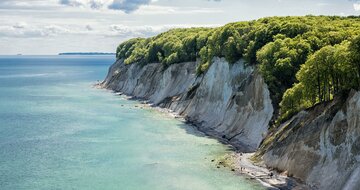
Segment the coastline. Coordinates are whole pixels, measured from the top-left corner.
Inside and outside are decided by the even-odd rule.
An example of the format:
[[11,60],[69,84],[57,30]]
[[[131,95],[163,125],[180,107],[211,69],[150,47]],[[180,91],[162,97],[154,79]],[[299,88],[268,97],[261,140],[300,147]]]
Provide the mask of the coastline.
[[255,163],[251,160],[251,156],[255,153],[243,153],[238,149],[231,143],[214,132],[210,133],[207,131],[203,131],[199,128],[197,124],[188,120],[187,118],[182,116],[178,113],[170,109],[161,107],[152,103],[146,99],[133,96],[120,92],[105,88],[102,86],[102,82],[99,83],[93,85],[95,88],[108,90],[117,95],[122,96],[128,100],[140,102],[138,103],[142,105],[138,107],[142,109],[147,108],[153,109],[160,112],[165,113],[174,118],[184,123],[193,127],[198,131],[202,133],[206,136],[217,140],[223,144],[231,147],[231,153],[226,155],[222,158],[210,160],[210,162],[214,163],[217,168],[223,167],[233,171],[235,175],[244,176],[249,180],[254,180],[258,182],[266,188],[270,190],[276,190],[274,189],[285,190],[306,190],[311,188],[298,180],[287,176],[286,173],[278,173],[277,171],[271,170],[261,163]]

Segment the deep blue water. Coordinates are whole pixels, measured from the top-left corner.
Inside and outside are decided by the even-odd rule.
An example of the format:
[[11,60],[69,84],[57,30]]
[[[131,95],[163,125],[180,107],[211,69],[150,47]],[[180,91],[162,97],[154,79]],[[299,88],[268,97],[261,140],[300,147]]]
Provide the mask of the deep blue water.
[[149,108],[143,108],[136,102],[127,100],[108,91],[93,88],[92,85],[105,77],[109,66],[114,62],[114,57],[110,56],[0,56],[0,190],[65,189],[97,189],[101,190],[124,189],[147,189],[151,190],[188,189],[263,189],[260,185],[235,175],[228,169],[219,169],[209,160],[220,158],[229,152],[228,147],[203,136],[190,127],[164,114]]

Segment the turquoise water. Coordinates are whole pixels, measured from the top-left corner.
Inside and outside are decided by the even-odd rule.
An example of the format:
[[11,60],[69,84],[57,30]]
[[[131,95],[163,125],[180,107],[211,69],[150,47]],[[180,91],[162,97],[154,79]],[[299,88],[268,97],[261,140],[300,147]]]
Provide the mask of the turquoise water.
[[187,189],[192,190],[231,189],[264,189],[259,185],[235,175],[228,169],[219,169],[209,160],[218,158],[228,153],[228,147],[219,143],[215,140],[203,136],[188,126],[164,114],[149,108],[141,109],[136,101],[129,101],[108,91],[92,88],[92,84],[105,77],[108,67],[115,59],[110,56],[82,57],[70,56],[26,56],[8,57],[1,56],[0,61],[0,189],[5,190],[71,189],[82,190],[94,189],[105,190],[121,189],[132,190],[156,190]]

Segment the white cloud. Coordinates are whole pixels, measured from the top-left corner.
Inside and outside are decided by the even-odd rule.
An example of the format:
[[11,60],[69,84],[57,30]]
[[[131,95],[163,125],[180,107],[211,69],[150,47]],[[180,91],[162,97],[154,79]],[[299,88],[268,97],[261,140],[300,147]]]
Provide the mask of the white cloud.
[[353,6],[356,11],[360,11],[360,3],[354,3]]
[[33,38],[48,37],[52,37],[56,36],[60,34],[65,34],[76,33],[76,31],[72,31],[67,28],[61,26],[55,25],[32,26],[26,23],[22,22],[15,24],[11,26],[10,25],[0,26],[0,38],[6,38],[10,37],[19,38]]
[[141,7],[141,6],[150,4],[151,2],[155,2],[158,0],[59,0],[59,4],[67,6],[75,7],[79,7],[95,9],[107,9],[118,10],[122,11],[126,13],[131,13],[135,11]]
[[20,23],[16,23],[14,26],[13,24],[13,28],[18,29],[22,29],[26,27],[27,25],[27,23],[23,22],[18,22]]
[[124,25],[111,25],[109,28],[109,32],[105,35],[108,37],[125,37],[129,38],[134,37],[145,37],[154,35],[163,31],[163,27],[145,26],[132,26],[132,27]]
[[36,10],[43,10],[56,9],[54,8],[58,7],[57,0],[1,0],[0,3],[0,9],[7,10],[7,9],[11,10],[11,9]]
[[326,6],[332,5],[330,3],[320,2],[316,4],[318,5],[316,6],[323,6],[321,7]]
[[187,14],[206,13],[221,13],[224,11],[216,8],[211,8],[191,7],[181,7],[161,6],[153,5],[149,5],[139,8],[140,9],[135,12],[135,14],[144,15],[150,15],[169,14]]
[[124,11],[126,13],[130,13],[136,10],[141,6],[143,5],[147,5],[152,1],[150,0],[113,0],[113,1],[108,7],[109,9],[118,10]]
[[57,24],[47,25],[41,24],[31,25],[25,22],[19,22],[17,23],[0,26],[0,38],[54,38],[60,36],[84,36],[84,35],[88,36],[109,37],[123,39],[127,39],[137,37],[148,37],[153,36],[170,29],[177,28],[204,27],[215,27],[219,25],[205,25],[185,24],[163,25],[149,25],[133,26],[122,24],[115,24],[109,25],[105,27],[98,26],[94,28],[94,26],[89,24],[81,25],[77,25]]
[[144,37],[148,37],[156,35],[162,32],[164,32],[170,29],[179,28],[203,27],[215,27],[219,25],[194,25],[190,24],[188,25],[168,25],[148,26],[136,26],[116,25],[111,25],[109,28],[109,32],[104,36],[109,37],[118,37],[125,38]]
[[148,15],[165,14],[182,14],[205,13],[219,13],[224,11],[216,8],[209,8],[198,6],[188,6],[188,4],[183,4],[186,6],[176,7],[178,6],[159,5],[159,0],[0,0],[0,9],[9,10],[13,9],[26,10],[38,10],[45,11],[43,10],[63,11],[65,10],[76,11],[76,9],[81,8],[80,12],[81,11],[100,10],[104,12],[112,10],[114,14],[119,11],[129,14],[132,13],[143,15],[144,14]]
[[103,6],[111,1],[107,0],[59,0],[59,3],[62,5],[70,6],[75,7],[84,7],[84,8],[88,7],[94,9],[99,9],[105,7]]
[[86,25],[85,28],[89,31],[93,31],[95,29],[90,25]]
[[[118,0],[123,6],[114,11],[108,8],[115,0],[0,0],[0,44],[6,44],[6,46],[0,46],[0,54],[27,53],[53,53],[67,51],[84,51],[88,50],[113,51],[120,42],[133,37],[145,37],[152,36],[172,28],[203,26],[216,26],[236,21],[256,19],[264,16],[301,15],[313,14],[318,15],[356,15],[356,10],[360,11],[360,0],[347,0],[343,1],[327,0],[307,0],[303,1],[277,0],[262,0],[256,1],[234,0],[223,0],[219,3],[214,0],[134,0]],[[125,10],[129,10],[130,14],[126,14]]]

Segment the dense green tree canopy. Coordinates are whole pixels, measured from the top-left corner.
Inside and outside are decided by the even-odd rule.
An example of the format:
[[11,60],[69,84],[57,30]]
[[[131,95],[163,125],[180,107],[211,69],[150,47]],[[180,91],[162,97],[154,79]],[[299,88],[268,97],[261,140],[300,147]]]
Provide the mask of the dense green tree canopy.
[[284,118],[298,111],[312,106],[317,103],[332,100],[334,96],[340,92],[350,89],[359,89],[359,71],[357,68],[359,62],[352,61],[351,56],[352,51],[357,51],[352,49],[355,45],[356,41],[349,43],[347,40],[342,43],[333,46],[329,45],[324,47],[317,51],[307,59],[306,63],[302,65],[299,71],[297,72],[296,77],[298,81],[293,87],[286,90],[280,104],[281,108],[282,116]]
[[255,21],[231,23],[219,28],[200,28],[174,29],[147,39],[140,38],[132,39],[121,44],[117,49],[117,59],[123,59],[126,64],[144,64],[158,62],[167,66],[176,63],[200,60],[197,70],[199,74],[206,71],[211,64],[214,57],[224,57],[230,63],[234,63],[243,58],[248,64],[257,65],[261,73],[269,87],[274,106],[279,106],[281,117],[285,118],[301,109],[309,107],[317,103],[330,100],[339,92],[352,88],[358,89],[360,82],[360,37],[355,37],[360,35],[360,17],[352,16],[348,17],[328,16],[305,16],[303,17],[275,17],[263,18]]

